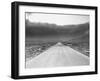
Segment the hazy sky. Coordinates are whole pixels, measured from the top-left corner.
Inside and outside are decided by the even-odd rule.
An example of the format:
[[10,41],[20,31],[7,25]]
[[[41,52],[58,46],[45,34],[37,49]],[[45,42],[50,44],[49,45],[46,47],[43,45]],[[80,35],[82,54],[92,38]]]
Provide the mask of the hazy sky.
[[47,23],[51,24],[64,25],[77,24],[79,24],[89,22],[89,16],[87,15],[71,15],[67,14],[69,15],[65,14],[67,15],[59,14],[51,14],[37,13],[26,13],[26,20],[27,18],[30,22],[41,23]]

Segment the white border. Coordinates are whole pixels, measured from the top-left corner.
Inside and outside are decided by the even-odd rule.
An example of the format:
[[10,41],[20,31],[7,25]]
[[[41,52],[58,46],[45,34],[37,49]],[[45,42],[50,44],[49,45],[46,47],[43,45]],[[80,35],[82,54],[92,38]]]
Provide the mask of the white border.
[[[94,10],[77,9],[61,8],[47,7],[27,6],[19,6],[19,74],[20,76],[27,75],[31,75],[46,74],[61,73],[69,73],[78,72],[82,72],[95,71],[95,14]],[[47,68],[31,69],[25,69],[25,12],[37,12],[52,13],[60,13],[71,14],[69,13],[74,14],[79,14],[90,15],[90,41],[91,39],[90,44],[90,65],[86,66],[81,66],[65,67],[51,68]]]

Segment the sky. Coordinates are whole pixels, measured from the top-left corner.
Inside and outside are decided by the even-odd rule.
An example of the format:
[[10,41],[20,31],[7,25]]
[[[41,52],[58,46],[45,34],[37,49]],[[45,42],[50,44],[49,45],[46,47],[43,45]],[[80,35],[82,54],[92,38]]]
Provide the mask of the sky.
[[40,13],[28,13],[27,11],[26,15],[26,19],[29,20],[32,24],[32,22],[35,23],[46,23],[60,25],[70,25],[75,24],[73,25],[77,24],[80,24],[89,22],[89,16],[87,15],[82,15],[68,14],[54,14]]

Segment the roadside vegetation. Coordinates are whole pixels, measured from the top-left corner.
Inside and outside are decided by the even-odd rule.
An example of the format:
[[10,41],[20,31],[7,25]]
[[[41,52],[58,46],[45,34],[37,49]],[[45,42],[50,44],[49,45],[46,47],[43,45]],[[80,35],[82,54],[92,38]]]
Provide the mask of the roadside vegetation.
[[26,42],[25,51],[25,55],[26,61],[27,61],[37,56],[38,55],[39,55],[50,47],[55,44],[55,42],[51,42],[41,43],[35,44],[35,42]]

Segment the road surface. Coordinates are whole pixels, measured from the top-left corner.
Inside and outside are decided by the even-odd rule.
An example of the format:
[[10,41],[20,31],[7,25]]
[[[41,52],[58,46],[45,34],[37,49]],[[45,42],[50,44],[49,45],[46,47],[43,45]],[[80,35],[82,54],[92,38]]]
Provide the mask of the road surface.
[[85,65],[89,65],[89,57],[84,55],[85,54],[82,54],[79,52],[73,49],[68,46],[66,46],[61,43],[57,43],[57,44],[51,47],[47,50],[34,58],[26,62],[26,68],[38,68],[42,67],[40,68],[44,67],[42,68],[49,67],[56,67],[61,66],[59,67],[64,66],[76,66]]

